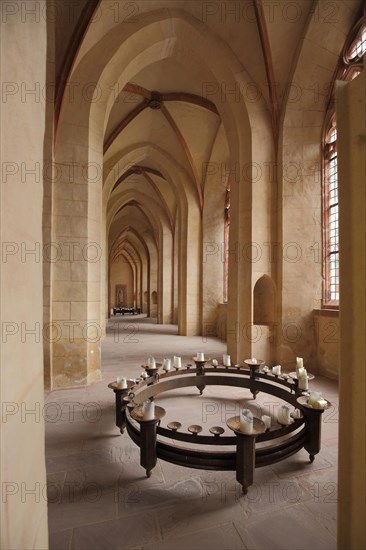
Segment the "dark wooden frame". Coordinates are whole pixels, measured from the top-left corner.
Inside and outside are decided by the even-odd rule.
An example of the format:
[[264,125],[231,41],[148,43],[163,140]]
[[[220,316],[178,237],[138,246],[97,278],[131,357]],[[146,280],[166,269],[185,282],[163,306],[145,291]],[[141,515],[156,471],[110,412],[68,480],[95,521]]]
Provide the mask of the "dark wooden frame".
[[[236,470],[236,479],[242,486],[243,494],[247,493],[249,487],[253,482],[255,468],[272,464],[285,459],[303,448],[308,452],[310,461],[319,453],[321,446],[321,420],[324,409],[312,409],[299,403],[298,399],[302,394],[298,387],[297,380],[287,379],[268,373],[259,372],[255,368],[229,367],[210,367],[196,362],[196,366],[169,372],[150,377],[138,384],[131,382],[129,390],[117,390],[119,398],[116,394],[116,423],[122,434],[126,426],[130,437],[140,448],[140,461],[149,477],[158,458],[179,465],[194,468],[213,470]],[[301,410],[302,416],[291,424],[252,435],[248,435],[237,432],[230,436],[200,435],[171,430],[160,425],[160,418],[150,421],[136,422],[130,412],[148,399],[152,400],[162,392],[184,387],[196,386],[202,393],[206,385],[223,385],[250,389],[254,400],[259,391],[275,396]],[[205,451],[199,449],[199,445],[231,446],[236,445],[236,451]],[[197,444],[195,449],[171,445],[165,441],[160,441],[159,436],[169,439]],[[256,442],[260,443],[273,441],[272,445],[256,448]],[[109,385],[116,392],[115,386]]]

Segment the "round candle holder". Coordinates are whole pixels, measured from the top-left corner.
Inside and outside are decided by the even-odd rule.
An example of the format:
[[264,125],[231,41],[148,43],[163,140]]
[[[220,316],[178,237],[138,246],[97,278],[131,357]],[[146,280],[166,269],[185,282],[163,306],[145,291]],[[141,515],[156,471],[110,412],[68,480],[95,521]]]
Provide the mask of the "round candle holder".
[[250,367],[251,369],[254,368],[254,370],[258,370],[261,366],[265,364],[265,361],[261,360],[256,360],[254,363],[252,359],[247,359],[243,361],[245,362],[244,363]]
[[157,366],[153,367],[147,365],[143,365],[143,367],[148,375],[150,377],[155,376],[157,375],[159,370],[162,366],[162,363],[156,363],[156,365]]
[[310,409],[316,411],[322,411],[326,410],[332,406],[332,403],[327,400],[323,398],[327,403],[326,407],[315,407],[308,402],[309,400],[309,396],[307,395],[303,395],[297,398],[297,402],[302,406],[308,409]]
[[182,426],[182,424],[180,422],[174,421],[169,423],[168,422],[167,426],[170,430],[174,431],[178,431]]
[[111,383],[107,386],[115,391],[121,391],[125,392],[130,390],[135,384],[135,381],[130,379],[127,379],[127,384],[126,388],[120,388],[117,382],[117,380]]
[[160,406],[155,405],[154,410],[154,418],[150,420],[144,420],[143,415],[142,405],[136,405],[131,411],[131,417],[138,422],[150,422],[159,421],[165,416],[166,412],[164,408]]
[[210,433],[217,437],[218,437],[224,433],[226,431],[220,426],[214,426],[209,429],[209,431]]
[[256,436],[265,432],[266,430],[264,422],[256,417],[253,418],[253,430],[251,434],[246,434],[240,430],[240,416],[230,417],[226,422],[227,426],[233,431],[237,434],[245,435],[252,436],[250,435]]
[[202,432],[202,426],[198,425],[191,425],[188,427],[188,431],[193,435],[196,435],[201,432]]
[[198,363],[202,363],[204,364],[212,360],[210,359],[212,358],[206,357],[202,360],[203,359],[199,359],[195,356],[196,357],[192,357],[192,359],[196,364]]
[[[299,380],[297,376],[297,375],[296,371],[294,371],[289,373],[289,377],[290,377],[294,380]],[[307,376],[309,381],[314,379],[315,377],[316,376],[310,373],[307,373]]]

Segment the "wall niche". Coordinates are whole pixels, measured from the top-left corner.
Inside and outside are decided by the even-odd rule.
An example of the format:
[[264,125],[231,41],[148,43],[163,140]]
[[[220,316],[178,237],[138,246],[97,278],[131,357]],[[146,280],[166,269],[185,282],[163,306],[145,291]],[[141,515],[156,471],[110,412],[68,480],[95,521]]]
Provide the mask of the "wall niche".
[[266,274],[259,278],[254,287],[254,301],[253,323],[256,325],[272,325],[275,323],[276,307],[276,289],[271,277]]

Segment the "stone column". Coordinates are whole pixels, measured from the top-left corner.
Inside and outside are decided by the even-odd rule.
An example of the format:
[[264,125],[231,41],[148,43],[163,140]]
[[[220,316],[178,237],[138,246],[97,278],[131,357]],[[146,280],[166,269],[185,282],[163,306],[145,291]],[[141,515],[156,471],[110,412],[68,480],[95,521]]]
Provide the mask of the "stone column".
[[8,549],[31,548],[48,549],[45,453],[43,360],[42,330],[43,326],[42,293],[43,248],[42,231],[43,183],[44,141],[49,132],[45,125],[45,100],[47,44],[47,28],[45,16],[46,1],[29,2],[15,1],[2,6],[1,29],[2,73],[1,137],[2,169],[1,194],[2,262],[1,269],[1,323],[2,327],[1,370],[2,429],[1,440],[1,472],[2,490],[1,513],[1,546]]
[[366,445],[365,423],[366,415],[366,339],[366,305],[365,292],[366,270],[365,256],[366,246],[366,164],[365,160],[366,120],[366,74],[365,69],[359,76],[349,83],[339,83],[336,92],[337,138],[338,156],[340,231],[340,326],[341,346],[339,432],[338,509],[338,547],[355,550],[366,547],[365,519],[366,515],[365,479]]

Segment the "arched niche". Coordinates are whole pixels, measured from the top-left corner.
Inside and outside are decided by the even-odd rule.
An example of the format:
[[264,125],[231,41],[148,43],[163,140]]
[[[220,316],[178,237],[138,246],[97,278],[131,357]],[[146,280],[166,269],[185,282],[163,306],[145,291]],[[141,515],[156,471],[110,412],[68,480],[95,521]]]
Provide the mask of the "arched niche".
[[156,291],[153,291],[151,294],[151,301],[152,305],[157,305],[157,300],[158,296]]
[[276,289],[271,277],[265,274],[258,279],[254,287],[253,296],[254,309],[253,314],[253,323],[256,325],[274,325],[276,318]]

